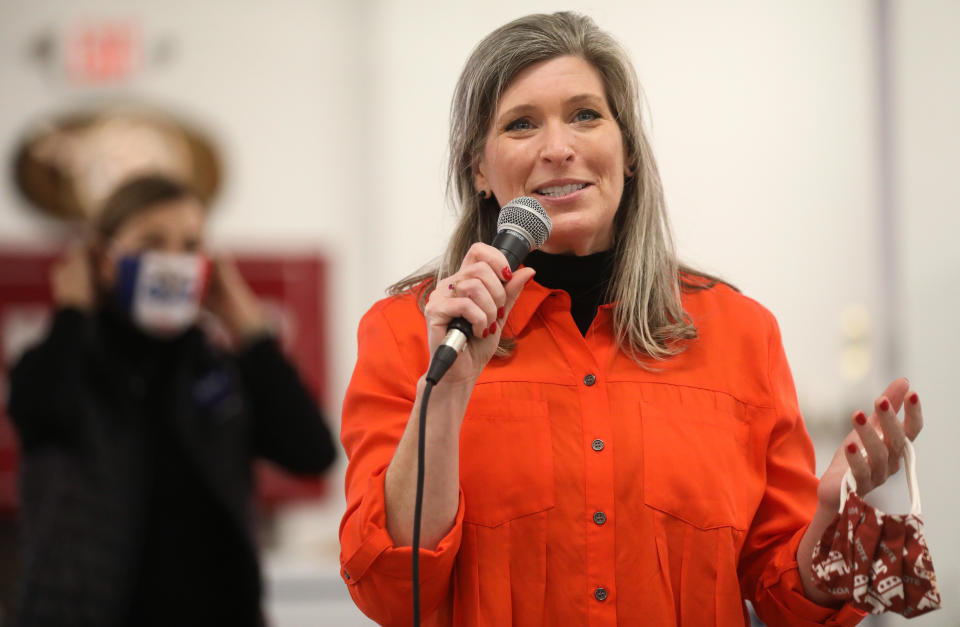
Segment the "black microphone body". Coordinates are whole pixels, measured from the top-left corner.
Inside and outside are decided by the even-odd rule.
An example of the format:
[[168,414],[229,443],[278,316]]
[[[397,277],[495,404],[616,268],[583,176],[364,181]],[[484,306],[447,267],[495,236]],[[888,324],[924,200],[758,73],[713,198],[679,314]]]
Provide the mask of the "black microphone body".
[[[529,252],[543,245],[550,233],[551,223],[545,212],[535,199],[521,196],[505,206],[498,221],[499,229],[491,245],[501,251],[507,259],[511,271],[516,270]],[[435,385],[450,367],[473,334],[472,326],[464,317],[457,317],[448,324],[448,332],[444,340],[435,352],[425,378]],[[535,215],[537,222],[521,219],[517,220],[518,215],[510,215],[512,209],[515,214],[518,208]],[[529,232],[528,227],[533,227],[534,235]]]

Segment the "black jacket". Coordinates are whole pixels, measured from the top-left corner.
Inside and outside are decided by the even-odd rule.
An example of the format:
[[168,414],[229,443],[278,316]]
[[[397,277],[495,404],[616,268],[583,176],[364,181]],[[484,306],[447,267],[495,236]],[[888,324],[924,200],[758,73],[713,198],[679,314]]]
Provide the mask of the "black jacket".
[[167,343],[148,338],[111,314],[87,316],[75,310],[59,310],[46,340],[26,353],[11,373],[9,410],[23,447],[20,490],[23,530],[21,581],[15,611],[15,624],[30,626],[108,626],[131,624],[260,624],[260,574],[252,533],[251,460],[260,455],[294,472],[314,474],[327,469],[336,456],[332,439],[308,391],[272,339],[260,338],[233,356],[214,350],[197,328]]

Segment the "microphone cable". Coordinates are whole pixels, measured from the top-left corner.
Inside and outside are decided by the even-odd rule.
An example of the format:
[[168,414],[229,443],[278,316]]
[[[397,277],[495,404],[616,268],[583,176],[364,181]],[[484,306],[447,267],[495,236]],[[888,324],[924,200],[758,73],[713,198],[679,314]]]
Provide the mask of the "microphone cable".
[[419,559],[420,533],[421,529],[424,481],[426,420],[429,398],[436,381],[432,381],[428,378],[422,395],[418,428],[417,466],[416,489],[412,544],[412,574],[414,626],[419,627],[421,610],[420,594]]
[[[470,323],[461,316],[449,322],[447,336],[435,351],[425,376],[426,382],[421,400],[418,429],[416,488],[412,541],[412,563],[413,627],[420,627],[421,613],[419,555],[425,471],[425,447],[427,408],[432,389],[449,369],[473,333]],[[492,243],[507,259],[511,271],[515,270],[530,251],[541,247],[550,235],[552,222],[536,199],[522,196],[513,200],[502,208],[498,218],[498,232]]]

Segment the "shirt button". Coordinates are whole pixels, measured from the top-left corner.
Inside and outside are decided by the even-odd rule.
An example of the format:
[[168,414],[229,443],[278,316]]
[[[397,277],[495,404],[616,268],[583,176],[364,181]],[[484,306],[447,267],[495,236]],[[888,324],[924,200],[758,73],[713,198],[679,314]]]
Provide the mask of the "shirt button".
[[593,517],[593,521],[594,521],[596,525],[604,525],[607,520],[605,513],[600,511],[594,513]]
[[594,594],[596,600],[601,602],[605,600],[608,596],[607,590],[603,587],[599,587],[595,589]]
[[591,445],[593,450],[598,452],[603,450],[605,445],[602,439],[593,440]]
[[584,384],[588,386],[592,386],[595,384],[596,380],[596,376],[593,374],[589,374],[584,377]]

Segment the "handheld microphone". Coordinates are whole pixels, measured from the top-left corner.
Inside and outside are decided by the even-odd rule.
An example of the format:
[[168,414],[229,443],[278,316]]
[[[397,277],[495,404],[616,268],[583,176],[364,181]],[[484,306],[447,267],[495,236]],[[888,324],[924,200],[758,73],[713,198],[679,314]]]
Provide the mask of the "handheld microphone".
[[[549,237],[552,227],[552,222],[538,201],[532,197],[522,196],[511,201],[501,209],[497,223],[498,231],[491,245],[501,251],[507,259],[511,272],[517,268],[529,252],[541,247]],[[435,385],[451,366],[468,341],[473,335],[472,326],[464,317],[459,317],[449,322],[447,335],[435,351],[426,375],[427,380]]]

